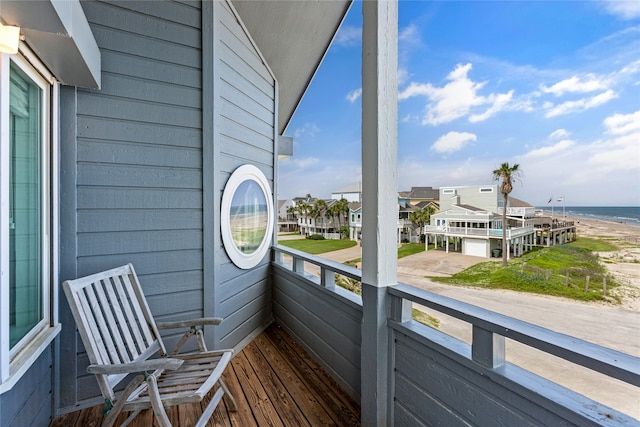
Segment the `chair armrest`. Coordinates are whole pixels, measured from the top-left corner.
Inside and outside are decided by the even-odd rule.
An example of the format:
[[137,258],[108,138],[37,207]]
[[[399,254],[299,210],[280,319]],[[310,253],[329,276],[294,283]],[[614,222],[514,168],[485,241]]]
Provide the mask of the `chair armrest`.
[[159,359],[152,359],[141,361],[121,364],[105,365],[88,365],[87,372],[91,374],[103,374],[107,375],[118,374],[125,374],[149,371],[154,371],[159,369],[174,370],[178,369],[183,364],[183,360],[171,358],[163,358]]
[[217,325],[221,323],[223,319],[221,318],[199,318],[195,319],[192,319],[180,321],[166,322],[156,322],[157,329],[170,329],[191,327],[205,325]]

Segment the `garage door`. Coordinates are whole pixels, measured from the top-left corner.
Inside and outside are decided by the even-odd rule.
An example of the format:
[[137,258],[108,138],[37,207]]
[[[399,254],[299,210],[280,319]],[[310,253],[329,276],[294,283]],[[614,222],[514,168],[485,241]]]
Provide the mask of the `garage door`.
[[465,239],[464,244],[465,242],[465,247],[464,254],[466,255],[482,257],[487,257],[487,249],[488,241],[484,240],[472,239]]

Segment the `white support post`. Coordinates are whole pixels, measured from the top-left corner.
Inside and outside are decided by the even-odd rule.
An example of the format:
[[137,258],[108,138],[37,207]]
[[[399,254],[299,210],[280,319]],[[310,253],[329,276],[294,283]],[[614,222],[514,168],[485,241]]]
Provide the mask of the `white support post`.
[[392,424],[392,392],[389,357],[390,334],[387,324],[389,313],[388,295],[386,287],[397,282],[397,247],[396,243],[397,211],[397,73],[398,9],[397,1],[363,1],[362,6],[363,13],[362,56],[362,161],[363,166],[362,291],[363,311],[361,357],[361,421],[364,426],[384,426]]

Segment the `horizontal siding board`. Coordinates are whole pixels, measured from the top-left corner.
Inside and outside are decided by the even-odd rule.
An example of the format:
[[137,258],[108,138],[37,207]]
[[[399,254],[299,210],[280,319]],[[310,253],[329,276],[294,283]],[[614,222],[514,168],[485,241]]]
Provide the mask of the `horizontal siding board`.
[[[439,417],[449,416],[457,410],[456,417],[464,419],[467,423],[477,425],[512,426],[533,426],[537,424],[522,416],[490,395],[486,391],[472,385],[468,380],[469,376],[478,375],[459,365],[447,368],[438,363],[438,359],[433,359],[422,357],[410,347],[397,343],[395,347],[396,393],[396,398],[406,406],[411,407],[418,418]],[[437,405],[427,405],[428,400],[421,400],[415,395],[418,391],[430,397]],[[523,408],[529,405],[524,402]],[[464,401],[464,405],[459,404]]]
[[157,295],[167,294],[186,291],[201,290],[203,279],[201,270],[186,271],[170,272],[162,274],[156,274],[138,275],[140,282],[144,289],[145,295],[149,297]]
[[[221,154],[219,159],[220,163],[220,168],[224,173],[226,175],[230,175],[234,170],[243,165],[247,163],[246,157],[242,156],[232,156],[225,154],[223,155]],[[265,169],[270,168],[270,164],[266,163],[261,163],[252,160],[251,164],[261,169]],[[273,188],[273,181],[270,177],[271,173],[264,173],[266,175],[271,193]]]
[[78,116],[78,138],[83,139],[147,143],[159,146],[177,146],[201,149],[202,139],[201,130],[196,128],[178,127],[168,125],[116,120],[110,117]]
[[220,77],[224,84],[232,87],[254,100],[257,104],[262,106],[269,111],[273,111],[274,93],[274,87],[266,82],[259,88],[255,80],[249,79],[248,76],[241,74],[238,70],[233,68],[222,59],[219,64],[220,73]]
[[80,277],[123,265],[129,262],[133,264],[138,274],[151,273],[158,274],[197,270],[202,269],[202,252],[195,250],[188,251],[184,250],[180,251],[149,253],[125,254],[78,258],[78,276]]
[[178,293],[169,293],[161,295],[148,296],[146,299],[154,318],[158,319],[169,316],[181,317],[195,309],[203,306],[202,295],[202,290],[198,289],[199,290],[185,291]]
[[[250,270],[237,271],[237,267],[233,270],[234,274],[227,274],[226,280],[221,279],[217,288],[216,296],[220,304],[223,305],[231,298],[247,289],[251,287],[256,283],[263,281],[270,277],[270,270],[268,261],[263,263]],[[225,265],[225,271],[231,271],[233,267],[233,263],[231,266]],[[216,272],[223,270],[221,269]]]
[[30,368],[14,386],[11,390],[0,395],[0,403],[2,411],[0,411],[0,425],[13,427],[32,426],[30,425],[39,426],[35,422],[39,416],[37,412],[41,409],[40,405],[45,405],[49,408],[47,417],[50,416],[51,398],[51,375],[52,353],[50,345],[36,360]]
[[394,426],[401,427],[426,427],[438,424],[433,423],[427,422],[430,420],[420,420],[414,416],[409,412],[398,402],[394,400],[393,415],[393,420]]
[[239,343],[254,331],[264,325],[271,320],[271,298],[269,293],[262,293],[252,300],[237,308],[238,309],[224,317],[225,321],[218,326],[216,332],[220,337],[220,343],[222,348],[231,348]]
[[221,113],[222,117],[237,123],[245,125],[250,129],[259,134],[269,138],[273,138],[273,123],[266,122],[258,119],[251,113],[235,105],[224,99],[220,100],[221,108]]
[[129,121],[186,127],[193,128],[200,128],[202,119],[200,110],[192,108],[153,103],[142,100],[134,100],[105,96],[87,92],[79,92],[78,97],[78,109],[82,112],[81,116],[85,116],[108,117],[124,121]]
[[191,1],[182,3],[174,1],[152,2],[145,0],[123,0],[121,1],[111,1],[112,4],[143,14],[160,18],[164,21],[174,22],[190,26],[199,29],[201,24],[201,16],[200,7],[201,5],[199,1]]
[[101,66],[103,73],[120,74],[134,78],[144,79],[149,81],[156,82],[175,84],[182,87],[197,88],[201,88],[202,84],[201,69],[183,64],[170,63],[162,60],[145,58],[123,52],[108,50],[103,50]]
[[202,178],[201,171],[196,169],[158,167],[138,165],[92,164],[80,163],[78,167],[78,184],[88,186],[130,187],[169,188],[200,189],[202,185]]
[[130,143],[126,142],[90,141],[82,139],[78,141],[78,161],[96,163],[109,164],[145,166],[200,169],[202,164],[201,150],[194,148],[189,148],[166,146],[155,146],[150,144]]
[[264,96],[264,99],[254,98],[250,94],[243,92],[241,87],[238,87],[231,83],[225,80],[220,80],[220,94],[221,98],[245,112],[249,112],[252,117],[268,124],[274,125],[274,113],[272,107],[274,99]]
[[201,94],[199,88],[193,88],[185,86],[179,86],[172,83],[168,83],[152,81],[145,78],[134,77],[103,72],[101,82],[101,91],[103,95],[108,95],[124,99],[139,99],[160,104],[165,104],[174,107],[200,108],[201,102]]
[[231,317],[236,312],[246,305],[257,299],[270,294],[271,290],[268,278],[264,278],[264,279],[254,282],[249,286],[244,286],[242,290],[238,290],[232,297],[220,303],[218,315],[221,317],[226,318]]
[[161,252],[174,250],[195,249],[202,250],[202,233],[201,229],[189,230],[179,230],[172,229],[161,231],[139,231],[96,233],[78,233],[78,256],[110,255],[122,253]]
[[117,232],[140,231],[149,231],[154,230],[159,231],[181,229],[187,230],[200,228],[202,221],[202,210],[156,210],[152,209],[142,210],[109,210],[105,211],[89,210],[83,210],[78,212],[78,233]]
[[[498,406],[493,406],[494,412],[500,412],[500,408],[506,408],[534,425],[599,425],[608,419],[604,415],[611,410],[594,401],[525,370],[508,363],[494,371],[486,368],[470,360],[470,346],[463,343],[466,349],[453,351],[442,345],[442,333],[425,327],[420,327],[423,336],[414,335],[413,327],[408,326],[411,336],[396,332],[396,345],[408,348],[411,356],[439,364],[443,370],[454,373],[471,387],[481,391],[477,396],[473,394],[473,399],[481,400],[486,395],[499,402]],[[492,403],[485,399],[485,404],[490,408]],[[398,368],[406,377],[407,374]],[[434,386],[434,392],[439,391]]]
[[329,360],[336,361],[335,355],[339,355],[341,359],[349,363],[348,369],[354,369],[360,366],[360,338],[359,323],[355,323],[351,318],[336,310],[324,311],[320,308],[329,304],[317,301],[315,296],[306,295],[307,301],[313,299],[314,305],[304,304],[297,300],[289,293],[277,287],[274,291],[274,304],[277,308],[275,310],[278,316],[282,316],[286,312],[291,318],[300,319],[304,326],[328,347],[335,347],[335,351],[329,352],[334,356]]
[[135,210],[140,209],[157,210],[202,210],[202,192],[198,189],[187,190],[180,188],[176,189],[158,188],[122,188],[100,187],[79,187],[77,193],[78,206],[82,206],[83,210],[116,209],[128,209]]
[[[229,144],[225,146],[225,150],[221,154],[221,161],[227,161],[235,164],[235,159],[251,158],[254,165],[259,164],[265,167],[270,167],[271,162],[273,159],[273,153],[256,147],[247,145],[239,141],[234,144]],[[224,137],[220,139],[225,139]]]
[[137,34],[157,40],[161,40],[173,44],[179,44],[197,48],[201,47],[201,38],[199,28],[161,18],[155,15],[155,9],[148,8],[146,13],[142,13],[138,10],[132,9],[126,3],[110,4],[99,2],[91,2],[84,10],[89,22],[106,27],[119,29],[126,28],[131,34]]
[[[225,15],[221,16],[222,27],[220,33],[220,44],[230,52],[223,51],[237,57],[249,67],[246,71],[248,73],[252,70],[257,76],[263,79],[271,84],[273,79],[268,69],[263,62],[261,57],[256,51],[246,34],[244,33],[243,28],[234,21],[232,22],[233,17],[227,18]],[[223,53],[223,57],[228,58],[231,56]]]
[[249,128],[244,124],[224,117],[220,122],[221,145],[224,149],[229,150],[228,146],[236,143],[240,141],[247,145],[261,149],[268,152],[273,152],[274,147],[273,136],[259,133],[254,130]]
[[164,41],[130,33],[128,31],[109,28],[98,25],[92,25],[91,28],[95,38],[101,50],[106,50],[125,53],[147,59],[156,60],[174,64],[181,64],[190,66],[197,68],[201,68],[201,56],[198,48],[176,44],[170,44]]
[[[431,395],[424,392],[424,390],[415,386],[409,379],[396,375],[396,396],[395,398],[396,406],[401,406],[401,410],[400,414],[402,418],[402,422],[397,422],[397,417],[395,425],[412,427],[418,425],[438,425],[451,427],[460,426],[472,427],[474,424],[469,422],[440,402]],[[460,406],[465,405],[461,399],[459,402]],[[501,424],[495,426],[501,426],[506,427]],[[414,421],[419,420],[417,424]]]
[[255,89],[263,94],[263,97],[270,98],[275,98],[275,81],[271,78],[260,77],[258,78],[252,78],[256,73],[242,58],[225,45],[220,45],[219,48],[222,54],[219,62],[221,69],[221,78],[232,79],[231,70],[235,75],[239,75],[243,76],[243,80],[249,81],[251,85],[255,87]]

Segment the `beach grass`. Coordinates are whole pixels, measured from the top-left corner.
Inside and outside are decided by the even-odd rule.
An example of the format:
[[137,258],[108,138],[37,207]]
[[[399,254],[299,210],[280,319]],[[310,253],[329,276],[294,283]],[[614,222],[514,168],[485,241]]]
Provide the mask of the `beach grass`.
[[567,244],[576,247],[586,249],[596,252],[606,252],[615,251],[620,249],[618,245],[611,242],[616,241],[611,238],[603,239],[599,239],[580,237],[572,242]]
[[609,274],[597,255],[588,249],[569,244],[546,248],[537,248],[521,257],[510,260],[508,267],[502,267],[500,263],[493,261],[481,263],[471,267],[450,277],[431,277],[432,280],[447,284],[478,287],[493,289],[506,289],[515,291],[565,297],[583,301],[618,300],[618,298],[603,294],[604,280],[608,291],[618,285],[613,277]]
[[355,246],[358,242],[350,240],[336,240],[332,239],[320,240],[298,239],[288,240],[279,241],[278,244],[285,246],[311,254],[318,254],[349,248]]

